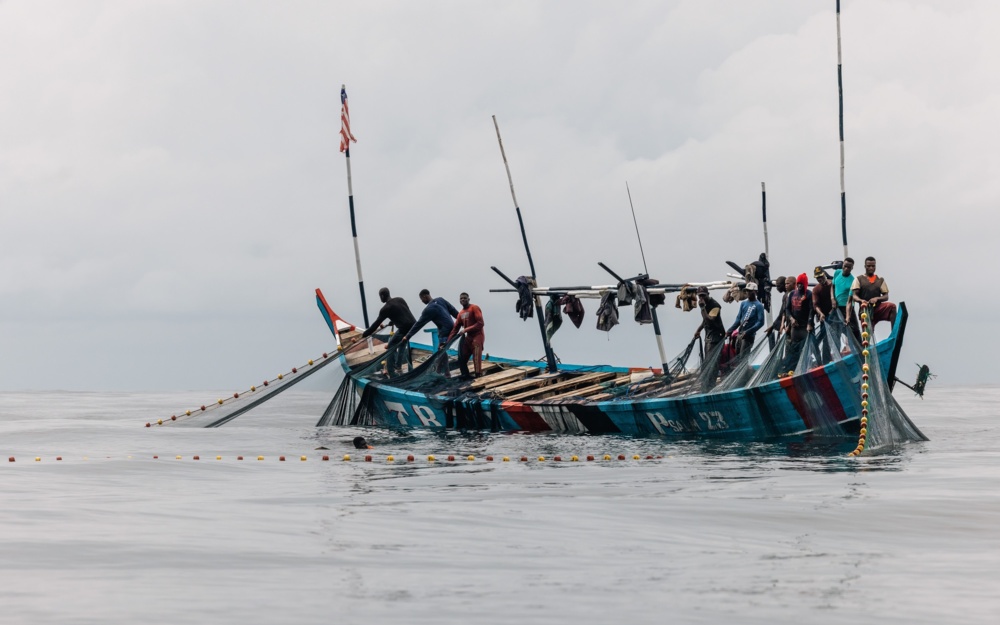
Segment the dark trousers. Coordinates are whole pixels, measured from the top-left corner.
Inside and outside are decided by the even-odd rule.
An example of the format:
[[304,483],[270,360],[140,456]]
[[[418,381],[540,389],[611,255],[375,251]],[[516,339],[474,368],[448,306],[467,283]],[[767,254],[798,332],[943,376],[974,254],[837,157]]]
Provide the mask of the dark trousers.
[[400,372],[402,363],[407,359],[408,346],[404,345],[398,349],[394,354],[391,350],[396,346],[403,342],[405,336],[405,332],[396,332],[390,338],[387,344],[387,351],[390,353],[386,360],[387,368],[390,375],[395,375]]
[[[849,304],[851,311],[850,318],[847,324],[853,334],[860,345],[861,339],[861,332],[857,312],[854,308],[853,304]],[[842,315],[847,318],[847,306],[843,307],[838,307]]]
[[817,346],[822,364],[832,361],[834,349],[839,352],[839,345],[834,345],[831,337],[831,333],[829,329],[828,324],[824,321],[819,324],[819,331],[817,339]]
[[786,352],[778,369],[779,374],[784,374],[795,369],[802,352],[808,332],[805,328],[793,327],[787,338],[788,343],[786,347]]
[[705,339],[705,357],[707,358],[717,349],[720,344],[724,343],[725,339],[725,334],[715,336],[706,332]]
[[755,334],[744,333],[738,341],[737,348],[737,354],[741,356],[746,353],[748,354],[752,349],[755,341]]
[[[719,372],[719,367],[722,355],[720,347],[725,341],[725,334],[713,336],[706,331],[705,340],[705,351],[703,361],[703,366],[712,366],[711,372],[707,369],[701,373],[702,379],[706,381],[706,390],[714,386]],[[709,360],[714,354],[716,357],[714,361]]]
[[464,377],[469,377],[468,361],[471,356],[473,358],[474,370],[477,377],[482,376],[482,356],[484,344],[484,336],[480,334],[471,337],[467,334],[461,337],[458,353],[458,362],[461,373]]

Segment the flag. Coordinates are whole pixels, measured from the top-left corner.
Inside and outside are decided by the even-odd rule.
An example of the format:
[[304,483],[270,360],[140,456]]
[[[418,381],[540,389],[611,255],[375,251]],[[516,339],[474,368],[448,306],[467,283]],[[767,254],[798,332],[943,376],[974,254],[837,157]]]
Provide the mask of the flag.
[[349,142],[356,142],[355,137],[351,134],[349,112],[346,90],[342,85],[341,96],[342,105],[341,116],[342,125],[340,133],[341,137],[340,147],[340,151],[345,153],[349,148]]

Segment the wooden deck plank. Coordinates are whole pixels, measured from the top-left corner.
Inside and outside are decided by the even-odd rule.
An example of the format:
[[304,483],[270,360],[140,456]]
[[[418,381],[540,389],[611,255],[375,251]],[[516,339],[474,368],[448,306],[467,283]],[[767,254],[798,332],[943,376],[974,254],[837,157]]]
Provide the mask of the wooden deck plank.
[[[590,395],[595,395],[609,388],[608,384],[604,382],[578,389],[571,390],[552,396],[546,398],[546,400],[559,399],[568,397],[579,396],[584,397]],[[629,381],[629,376],[623,376],[615,380],[610,386],[618,386]]]
[[542,399],[549,394],[559,391],[588,386],[597,382],[609,380],[617,376],[616,372],[606,372],[600,373],[596,372],[573,377],[557,383],[519,393],[512,396],[508,396],[507,400],[516,401],[523,401],[529,398]]
[[524,379],[538,374],[540,369],[536,367],[531,367],[521,366],[508,369],[502,371],[488,376],[484,376],[474,381],[471,386],[475,389],[486,390],[501,386]]
[[509,395],[530,388],[537,388],[548,384],[552,384],[564,377],[562,373],[548,374],[546,373],[494,388],[494,391],[503,395]]

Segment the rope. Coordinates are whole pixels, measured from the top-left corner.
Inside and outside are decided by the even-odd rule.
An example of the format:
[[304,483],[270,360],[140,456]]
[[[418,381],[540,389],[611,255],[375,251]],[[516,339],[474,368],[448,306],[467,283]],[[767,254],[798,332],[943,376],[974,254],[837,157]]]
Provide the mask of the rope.
[[862,415],[860,421],[860,428],[858,446],[848,455],[853,456],[858,456],[864,451],[867,435],[869,396],[869,357],[870,353],[869,348],[869,339],[870,335],[868,329],[869,310],[872,309],[868,306],[863,306],[860,314],[862,333],[862,354],[863,358],[862,373],[861,395]]
[[[146,422],[145,427],[150,428],[154,423],[158,426],[163,426],[171,423],[183,421],[217,411],[225,406],[258,394],[266,398],[272,397],[275,391],[279,391],[305,377],[329,363],[330,354],[324,352],[321,358],[309,359],[305,365],[291,368],[290,372],[280,373],[274,378],[264,380],[261,385],[253,385],[241,392],[235,392],[230,396],[172,415],[169,419],[161,418],[153,422]],[[243,412],[231,414],[230,419]],[[338,345],[338,352],[344,351],[342,347]]]

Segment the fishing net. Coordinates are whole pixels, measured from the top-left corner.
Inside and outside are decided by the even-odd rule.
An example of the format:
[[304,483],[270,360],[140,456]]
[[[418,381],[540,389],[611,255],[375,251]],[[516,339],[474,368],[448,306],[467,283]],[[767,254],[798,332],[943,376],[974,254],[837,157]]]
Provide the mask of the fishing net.
[[[334,397],[319,420],[316,426],[345,425],[399,427],[406,425],[385,403],[377,400],[378,390],[383,385],[426,394],[430,405],[444,413],[446,421],[440,426],[461,429],[486,429],[496,431],[500,429],[498,408],[503,399],[488,392],[475,392],[468,390],[468,380],[460,378],[450,369],[455,363],[447,351],[460,338],[456,336],[420,362],[409,357],[409,344],[401,343],[387,349],[372,360],[353,368],[340,385]],[[385,370],[385,362],[404,349],[411,367],[400,375],[390,376]],[[432,413],[420,413],[426,419],[434,418]]]
[[710,393],[719,393],[746,387],[755,373],[754,365],[769,349],[769,344],[765,339],[757,342],[751,350],[737,355],[727,363],[726,371],[722,371],[722,380],[711,389]]
[[[873,455],[890,451],[905,442],[927,440],[926,436],[915,426],[892,395],[889,386],[882,369],[882,364],[874,348],[874,333],[864,321],[862,327],[862,339],[871,338],[872,347],[862,344],[862,362],[866,363],[866,370],[862,372],[860,385],[861,393],[861,407],[867,411],[867,418],[862,417],[858,454]],[[868,319],[872,319],[871,308],[867,307],[866,314]]]

